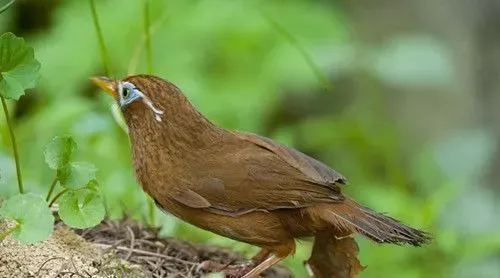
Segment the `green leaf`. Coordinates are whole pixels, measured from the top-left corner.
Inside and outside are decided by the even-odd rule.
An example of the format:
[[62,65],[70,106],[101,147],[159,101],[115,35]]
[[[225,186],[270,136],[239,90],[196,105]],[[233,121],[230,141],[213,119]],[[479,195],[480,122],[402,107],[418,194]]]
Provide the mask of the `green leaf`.
[[34,51],[32,47],[27,46],[23,38],[16,37],[14,34],[9,32],[0,36],[0,95],[6,98],[19,100],[19,97],[23,95],[26,89],[35,87],[39,77],[40,64],[34,57]]
[[18,226],[12,234],[12,236],[16,239],[24,243],[35,243],[44,240],[50,235],[53,230],[54,224],[54,218],[51,211],[48,207],[47,203],[41,196],[30,194],[20,195],[20,194],[12,197],[4,202],[3,203],[0,209],[0,215],[4,218],[10,218],[18,222]]
[[95,191],[98,189],[99,185],[98,181],[94,179],[94,180],[89,181],[89,183],[85,186],[89,189]]
[[105,214],[105,210],[102,199],[99,196],[95,191],[84,189],[85,190],[74,191],[70,191],[63,195],[61,197],[58,202],[59,206],[59,215],[64,222],[69,226],[76,228],[85,228],[92,227],[100,223],[104,218]]
[[57,175],[60,185],[68,189],[73,190],[79,189],[85,187],[90,182],[94,180],[97,169],[93,164],[85,162],[73,162],[57,170]]
[[44,152],[45,160],[49,167],[53,169],[59,169],[65,166],[70,162],[72,155],[74,151],[78,147],[76,143],[71,136],[57,136],[50,141],[45,147]]

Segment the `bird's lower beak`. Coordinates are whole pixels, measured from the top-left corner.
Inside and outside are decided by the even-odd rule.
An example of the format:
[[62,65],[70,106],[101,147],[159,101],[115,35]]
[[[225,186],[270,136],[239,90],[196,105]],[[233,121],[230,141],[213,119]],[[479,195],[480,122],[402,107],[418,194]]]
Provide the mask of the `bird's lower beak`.
[[95,84],[101,88],[107,93],[111,95],[115,100],[118,100],[118,94],[117,90],[118,86],[116,81],[106,77],[92,77],[91,79]]

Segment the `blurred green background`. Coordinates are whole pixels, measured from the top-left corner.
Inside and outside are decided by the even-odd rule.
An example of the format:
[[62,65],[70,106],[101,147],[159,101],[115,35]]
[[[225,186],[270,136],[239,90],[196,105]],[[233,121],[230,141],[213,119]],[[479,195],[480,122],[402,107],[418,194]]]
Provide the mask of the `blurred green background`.
[[[365,204],[432,233],[435,239],[431,245],[422,248],[378,246],[359,237],[361,262],[368,267],[360,277],[500,277],[500,196],[498,186],[500,175],[500,108],[500,42],[498,1],[480,1],[473,5],[465,1],[441,0],[437,1],[385,0],[374,1],[280,0],[151,0],[153,67],[156,74],[177,84],[207,117],[223,127],[259,133],[283,142],[325,162],[348,177],[351,185],[345,188],[346,193]],[[42,65],[40,84],[16,103],[10,102],[27,190],[46,193],[54,174],[44,164],[42,148],[54,135],[73,134],[79,145],[79,158],[93,163],[99,168],[98,177],[110,216],[117,219],[126,213],[143,220],[147,213],[146,199],[132,173],[128,137],[111,115],[111,98],[98,90],[87,80],[90,76],[104,74],[88,0],[20,0],[0,18],[0,32],[11,31],[27,40]],[[142,1],[122,0],[95,0],[111,60],[113,76],[119,79],[130,73],[146,72],[146,58],[142,50],[143,22]],[[163,234],[193,241],[213,243],[239,249],[250,256],[256,249],[198,229],[157,211]],[[7,197],[16,193],[15,171],[5,118],[0,115],[0,196]],[[302,242],[295,257],[286,260],[298,277],[307,277],[301,264],[309,255],[311,242]]]

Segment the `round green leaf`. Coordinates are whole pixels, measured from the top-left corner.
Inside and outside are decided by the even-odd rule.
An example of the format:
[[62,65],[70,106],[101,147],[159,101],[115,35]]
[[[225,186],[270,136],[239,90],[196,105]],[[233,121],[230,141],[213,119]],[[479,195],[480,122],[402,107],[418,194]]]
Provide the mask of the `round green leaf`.
[[0,215],[4,218],[10,218],[17,221],[18,225],[12,235],[17,240],[24,243],[35,243],[44,240],[50,235],[53,230],[54,224],[54,218],[51,211],[48,206],[47,202],[40,196],[32,194],[26,194],[24,195],[16,195],[5,201],[0,209]]
[[92,227],[100,223],[104,219],[105,213],[105,209],[102,200],[96,192],[86,189],[82,190],[76,191],[69,191],[63,195],[61,197],[58,202],[59,206],[59,216],[67,225],[76,228],[85,228]]
[[45,160],[49,167],[53,169],[59,169],[65,166],[70,162],[72,154],[77,147],[76,143],[71,136],[57,136],[50,141],[45,147],[44,152]]
[[23,95],[26,89],[35,87],[39,77],[40,64],[34,57],[34,51],[32,47],[27,46],[23,38],[16,37],[14,34],[9,32],[0,36],[0,93],[3,97],[16,100]]
[[60,185],[68,189],[74,190],[82,188],[86,186],[90,182],[95,179],[95,175],[97,171],[97,169],[93,164],[85,162],[73,162],[57,170],[57,175]]

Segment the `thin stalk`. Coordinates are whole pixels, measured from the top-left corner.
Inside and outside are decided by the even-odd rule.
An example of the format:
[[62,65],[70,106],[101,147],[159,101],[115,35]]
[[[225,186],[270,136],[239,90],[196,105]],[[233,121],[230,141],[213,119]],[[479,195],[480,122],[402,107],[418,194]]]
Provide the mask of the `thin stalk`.
[[4,240],[6,237],[12,233],[18,228],[19,224],[20,223],[16,224],[16,226],[1,234],[0,235],[0,242]]
[[151,226],[154,227],[156,223],[155,205],[155,204],[152,198],[148,196],[147,195],[148,209],[148,219]]
[[56,195],[49,204],[49,207],[53,207],[52,206],[62,195],[68,191],[68,189],[64,189]]
[[324,85],[326,89],[331,90],[333,87],[331,83],[326,75],[317,65],[312,57],[308,52],[304,46],[300,44],[300,43],[289,31],[272,18],[265,12],[261,10],[261,14],[266,21],[279,33],[292,45],[294,46],[301,55],[319,81]]
[[46,198],[46,201],[49,202],[51,196],[57,184],[58,181],[57,174],[52,183],[49,191]]
[[22,180],[22,176],[21,172],[20,163],[17,146],[14,133],[13,131],[12,124],[10,121],[10,118],[8,110],[4,96],[0,96],[5,116],[11,139],[14,156],[16,168],[18,183],[19,194],[24,194],[24,189]]
[[0,14],[7,10],[15,1],[16,0],[11,0],[11,1],[5,4],[4,6],[0,7]]
[[[150,0],[144,0],[144,5],[143,9],[144,15],[144,28],[145,44],[145,48],[147,63],[147,70],[149,74],[153,74],[153,62],[152,55],[151,36],[151,32],[150,27],[151,23],[150,18],[149,6]],[[155,220],[155,205],[153,199],[147,196],[148,210],[148,216],[149,222],[151,226],[155,226],[156,221]]]
[[145,43],[146,50],[147,66],[148,72],[149,74],[153,73],[153,67],[152,50],[151,41],[150,22],[149,1],[150,0],[144,0],[144,21]]
[[[135,74],[136,68],[137,70],[137,65],[139,61],[139,57],[143,49],[145,44],[146,38],[145,34],[144,34],[136,45],[128,66],[128,74],[130,75]],[[149,36],[151,36],[158,30],[168,17],[169,16],[165,13],[163,16],[158,19],[151,25],[150,29]]]
[[111,73],[110,67],[109,58],[103,35],[102,30],[99,23],[97,12],[95,5],[94,0],[89,0],[89,2],[92,14],[94,25],[98,39],[99,44],[100,48],[102,62],[104,66],[106,75],[109,77]]

